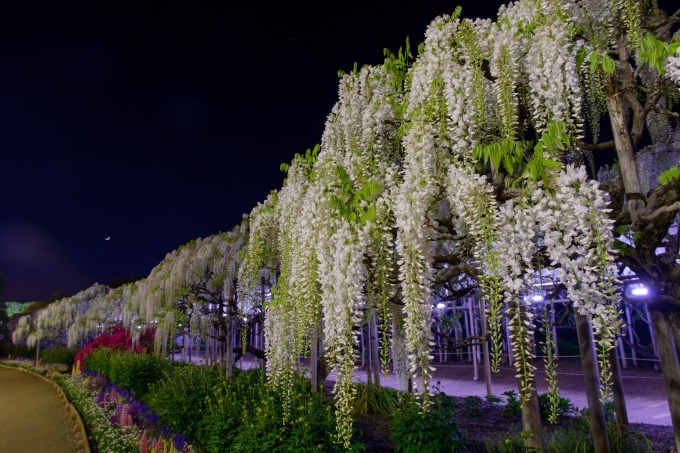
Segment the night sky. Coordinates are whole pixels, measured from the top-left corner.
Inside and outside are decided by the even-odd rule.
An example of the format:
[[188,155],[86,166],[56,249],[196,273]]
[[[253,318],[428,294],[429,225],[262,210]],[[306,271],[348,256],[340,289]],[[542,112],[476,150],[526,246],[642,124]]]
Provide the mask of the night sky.
[[3,2],[0,8],[0,238],[0,268],[5,274],[5,291],[0,300],[28,301],[46,299],[58,291],[67,296],[116,276],[146,276],[169,252],[190,240],[229,230],[284,180],[279,165],[320,142],[326,118],[337,98],[338,70],[350,71],[354,64],[381,64],[385,47],[396,51],[409,37],[414,48],[423,40],[427,24],[439,14],[450,13],[460,3],[465,17],[494,17],[501,2],[424,0],[419,2],[359,1],[296,3],[229,2],[114,0],[109,1]]

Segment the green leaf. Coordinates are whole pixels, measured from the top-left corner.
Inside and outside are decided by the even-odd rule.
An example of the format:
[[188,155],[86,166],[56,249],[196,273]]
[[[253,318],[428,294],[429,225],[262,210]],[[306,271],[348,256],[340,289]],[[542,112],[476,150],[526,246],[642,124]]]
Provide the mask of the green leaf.
[[674,180],[680,180],[680,164],[676,164],[676,165],[663,172],[659,175],[658,180],[661,185],[665,185],[669,183]]
[[597,52],[593,51],[592,51],[589,57],[590,65],[590,69],[591,73],[595,73],[597,70],[598,65],[599,61],[599,56]]
[[605,73],[610,75],[614,73],[615,71],[615,63],[613,59],[607,55],[602,56],[602,66]]
[[377,215],[377,210],[376,203],[372,202],[369,207],[366,213],[366,219],[367,221],[371,221],[375,219]]
[[513,163],[507,154],[503,160],[504,166],[504,167],[507,173],[511,175],[513,174],[514,170],[513,165]]
[[451,16],[451,21],[454,21],[459,18],[462,12],[462,8],[460,5],[455,8],[453,13]]
[[492,167],[497,170],[500,166],[502,154],[501,153],[501,148],[499,144],[497,143],[492,143],[494,144],[490,145],[489,151]]

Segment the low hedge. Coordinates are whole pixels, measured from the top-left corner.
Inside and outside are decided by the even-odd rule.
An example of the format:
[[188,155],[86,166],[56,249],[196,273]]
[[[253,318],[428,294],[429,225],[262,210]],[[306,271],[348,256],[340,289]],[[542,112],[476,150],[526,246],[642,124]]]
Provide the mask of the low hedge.
[[97,348],[86,360],[84,368],[99,372],[105,376],[107,380],[114,383],[123,388],[130,390],[139,399],[148,392],[150,385],[159,381],[165,377],[165,373],[170,372],[173,367],[172,363],[153,355],[122,350],[115,350],[108,348]]

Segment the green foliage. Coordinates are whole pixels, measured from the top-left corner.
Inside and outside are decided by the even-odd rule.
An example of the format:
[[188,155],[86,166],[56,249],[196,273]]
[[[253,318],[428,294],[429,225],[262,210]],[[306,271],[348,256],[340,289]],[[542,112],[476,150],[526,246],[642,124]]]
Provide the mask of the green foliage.
[[376,216],[376,198],[380,193],[381,187],[379,182],[375,181],[367,181],[359,190],[355,192],[348,174],[344,167],[338,165],[336,168],[336,174],[341,183],[337,186],[340,190],[340,195],[331,194],[330,199],[331,206],[338,210],[345,219],[353,223],[357,223],[364,225],[368,222],[374,220]]
[[[295,162],[303,166],[308,174],[310,175],[310,179],[313,179],[313,167],[317,160],[320,149],[320,145],[316,144],[313,148],[306,150],[305,154],[296,153],[294,157],[292,162]],[[291,164],[283,163],[279,165],[281,171],[287,174],[290,170]],[[286,183],[288,178],[284,178],[284,186]]]
[[[488,144],[477,145],[473,150],[472,156],[483,165],[490,163],[493,172],[502,170],[511,177],[517,171],[522,171],[522,177],[534,181],[547,180],[548,169],[558,169],[562,165],[560,161],[563,152],[573,147],[573,140],[566,128],[565,122],[555,121],[548,123],[540,137],[533,146],[533,154],[530,158],[531,143],[523,140],[515,140],[508,138]],[[519,182],[522,178],[511,178],[507,180],[509,184],[513,185]]]
[[66,365],[73,366],[74,358],[77,352],[76,350],[63,347],[54,347],[56,348],[41,349],[40,354],[40,358],[42,362],[51,363],[68,364]]
[[506,405],[504,411],[507,413],[516,415],[521,413],[521,404],[516,391],[510,390],[501,393],[506,396]]
[[506,439],[495,443],[490,441],[486,441],[486,451],[490,453],[526,453],[525,440],[520,434],[509,435]]
[[477,396],[467,396],[463,398],[461,406],[466,411],[471,414],[476,415],[481,415],[481,405],[483,401],[481,397]]
[[131,351],[113,350],[109,348],[98,348],[88,357],[85,363],[85,368],[100,372],[110,381],[133,392],[136,397],[140,398],[148,392],[150,385],[161,380],[166,372],[170,371],[173,365],[169,362],[153,355],[138,353]]
[[[285,452],[306,451],[313,452],[342,451],[340,445],[334,443],[336,424],[334,413],[331,406],[323,401],[321,395],[310,392],[309,381],[298,376],[290,390],[290,414],[287,423],[283,418],[283,398],[268,387],[264,373],[258,369],[249,371],[236,371],[230,380],[225,380],[215,386],[207,401],[207,406],[196,441],[208,452]],[[353,445],[351,449],[360,450],[362,445]]]
[[[557,413],[559,416],[575,413],[576,409],[575,407],[568,398],[560,397],[558,398],[556,407]],[[550,393],[544,393],[538,395],[539,406],[540,412],[543,417],[549,417],[551,409]]]
[[6,350],[6,355],[15,358],[21,357],[34,359],[36,355],[36,347],[29,347],[26,345],[14,345]]
[[665,185],[669,183],[674,180],[680,180],[680,164],[677,164],[672,167],[666,170],[659,175],[658,180],[660,184]]
[[384,67],[386,71],[394,76],[391,81],[393,87],[396,92],[401,92],[404,87],[404,79],[413,59],[413,55],[411,51],[410,42],[408,37],[406,36],[405,47],[400,47],[396,54],[385,48],[383,49],[384,59],[385,57]]
[[508,175],[512,175],[517,167],[522,163],[524,156],[524,152],[528,147],[528,143],[521,141],[517,141],[510,139],[506,139],[486,145],[479,145],[474,148],[473,153],[473,157],[482,162],[485,166],[489,161],[493,170],[498,171],[502,167]]
[[209,397],[214,387],[224,380],[220,373],[219,369],[211,367],[201,367],[191,364],[177,366],[169,372],[165,372],[165,378],[149,385],[149,391],[144,398],[144,402],[163,419],[167,420],[171,431],[184,434],[191,439],[195,439],[202,418],[208,406],[207,396]]
[[33,303],[31,302],[24,302],[26,303],[18,302],[6,302],[5,304],[7,317],[10,317],[23,314],[26,309]]
[[[586,414],[563,428],[559,428],[549,433],[544,433],[544,444],[546,453],[595,453],[594,444],[588,420]],[[608,423],[607,426],[610,451],[620,453],[651,452],[651,444],[644,434],[637,432],[632,432],[624,430],[615,423]],[[525,453],[529,451],[525,445],[525,438],[520,434],[512,434],[502,441],[486,443],[486,451],[492,453]]]
[[423,412],[416,399],[409,395],[405,395],[406,398],[400,411],[395,414],[392,421],[392,430],[391,437],[396,443],[395,451],[399,453],[432,452],[432,453],[465,451],[464,445],[458,425],[454,422],[454,413],[449,399],[442,393],[436,393],[432,399],[432,405],[427,411]]
[[498,404],[502,402],[502,398],[496,395],[486,395],[485,398],[486,402],[496,404]]
[[[386,72],[392,75],[390,82],[395,93],[404,93],[408,71],[412,64],[413,56],[411,49],[409,38],[406,37],[405,47],[400,47],[396,54],[392,52],[387,48],[383,49],[384,58],[384,62],[383,66]],[[396,119],[401,119],[405,117],[408,102],[404,102],[401,96],[393,95],[389,100],[394,110]],[[403,137],[406,131],[407,125],[407,121],[400,121],[397,133],[397,137]]]
[[547,124],[546,128],[537,142],[534,147],[534,154],[527,164],[523,173],[524,176],[534,181],[547,180],[547,169],[559,169],[562,166],[560,160],[562,153],[573,146],[573,141],[568,132],[564,123],[560,121],[555,121]]
[[352,415],[380,414],[381,415],[391,415],[399,410],[401,402],[401,393],[397,390],[380,386],[370,383],[355,383],[356,394],[352,402]]
[[644,61],[657,70],[660,74],[664,74],[665,70],[664,67],[669,55],[677,54],[678,50],[680,47],[680,38],[676,38],[673,42],[667,43],[658,39],[649,32],[642,37],[640,45],[639,57]]
[[[597,74],[600,67],[604,73],[610,75],[615,72],[615,61],[609,56],[605,54],[601,58],[597,51],[593,51],[588,55],[590,66],[590,72],[593,74]],[[586,49],[582,46],[577,53],[576,60],[577,58],[577,64],[579,68],[585,59],[586,53]]]

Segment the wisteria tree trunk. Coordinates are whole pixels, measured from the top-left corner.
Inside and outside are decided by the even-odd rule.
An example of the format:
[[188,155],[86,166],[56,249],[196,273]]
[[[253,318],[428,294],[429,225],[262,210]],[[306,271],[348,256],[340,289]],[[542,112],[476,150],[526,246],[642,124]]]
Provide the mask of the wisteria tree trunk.
[[[526,439],[526,444],[528,451],[545,452],[543,440],[542,426],[538,396],[535,383],[535,378],[532,378],[531,384],[533,389],[529,391],[529,399],[522,404],[521,413],[524,431],[529,433]],[[521,387],[519,392],[522,392]]]
[[[530,390],[524,390],[521,379],[517,379],[520,398],[524,398],[528,391],[528,399],[524,401],[521,407],[521,411],[523,430],[526,435],[526,446],[529,451],[544,452],[543,432],[538,395],[536,388],[535,376],[531,376],[526,384],[530,386]],[[522,311],[520,314],[521,318],[525,318],[523,307],[517,307],[517,302],[511,301],[508,305],[509,309],[513,311],[518,309]]]
[[591,327],[586,317],[582,315],[575,309],[574,314],[576,322],[577,333],[586,393],[588,403],[591,428],[596,453],[610,453],[604,408],[600,398],[600,391],[599,368],[597,362]]
[[622,430],[628,431],[629,427],[629,422],[621,372],[618,355],[616,347],[613,347],[609,352],[608,358],[612,375],[611,380],[613,398],[617,423],[618,423]]
[[[624,188],[626,204],[630,218],[630,224],[633,231],[640,234],[635,246],[640,266],[630,266],[642,280],[648,283],[654,283],[655,292],[662,288],[668,290],[669,278],[672,282],[673,272],[678,273],[677,266],[669,266],[670,272],[665,272],[654,263],[646,267],[644,261],[657,261],[656,250],[657,242],[656,237],[663,237],[666,232],[654,231],[664,225],[664,222],[652,223],[653,218],[659,219],[664,215],[675,216],[675,210],[659,214],[648,211],[655,208],[654,203],[650,203],[649,194],[643,194],[636,163],[634,146],[625,112],[624,100],[627,96],[623,89],[631,87],[620,87],[617,76],[610,76],[605,85],[606,101]],[[654,333],[658,344],[664,343],[666,347],[659,347],[659,356],[667,392],[670,411],[672,415],[676,443],[680,448],[680,384],[680,369],[671,327],[667,317],[660,313],[653,316]],[[622,80],[630,80],[627,51],[624,42],[619,42],[619,63],[618,68],[623,74]]]
[[654,333],[657,339],[657,344],[663,377],[667,393],[677,451],[680,451],[680,378],[677,372],[679,366],[675,340],[670,322],[666,314],[652,308],[652,318]]

